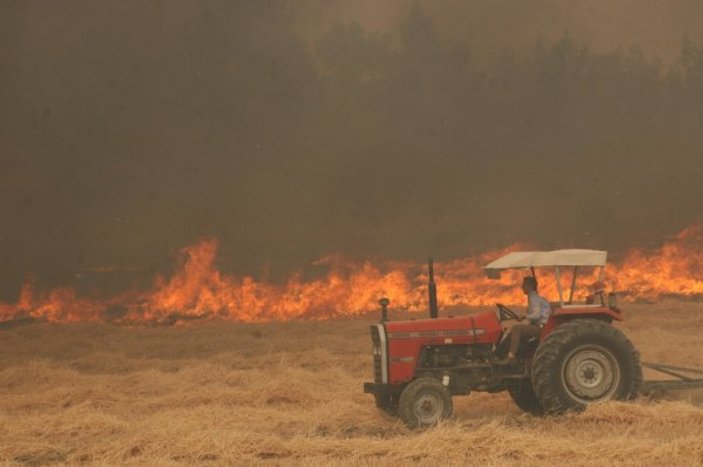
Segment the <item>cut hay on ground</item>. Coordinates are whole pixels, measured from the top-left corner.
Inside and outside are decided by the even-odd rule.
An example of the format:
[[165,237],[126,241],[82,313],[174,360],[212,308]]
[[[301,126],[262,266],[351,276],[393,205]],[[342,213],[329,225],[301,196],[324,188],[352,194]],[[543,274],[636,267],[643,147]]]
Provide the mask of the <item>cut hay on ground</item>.
[[[225,323],[172,328],[124,327],[96,324],[54,326],[32,323],[0,330],[0,463],[37,465],[44,464],[224,465],[257,463],[330,465],[441,464],[487,465],[687,465],[703,463],[703,412],[700,393],[678,394],[668,400],[610,403],[592,407],[583,414],[541,419],[520,412],[506,395],[475,394],[455,398],[454,420],[426,432],[411,432],[395,419],[378,413],[371,397],[362,393],[362,383],[371,376],[369,319],[324,322],[298,322],[251,325]],[[703,304],[672,301],[654,305],[630,305],[623,327],[647,360],[703,367]]]

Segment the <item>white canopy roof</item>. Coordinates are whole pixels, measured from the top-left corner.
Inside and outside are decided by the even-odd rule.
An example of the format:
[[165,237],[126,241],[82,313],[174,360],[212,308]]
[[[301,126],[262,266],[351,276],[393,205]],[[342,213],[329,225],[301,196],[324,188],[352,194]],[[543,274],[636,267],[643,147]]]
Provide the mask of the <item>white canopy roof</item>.
[[604,266],[607,258],[607,252],[600,250],[572,249],[566,249],[564,250],[521,252],[512,252],[488,264],[484,268],[489,275],[493,272],[497,272],[504,269],[559,266]]

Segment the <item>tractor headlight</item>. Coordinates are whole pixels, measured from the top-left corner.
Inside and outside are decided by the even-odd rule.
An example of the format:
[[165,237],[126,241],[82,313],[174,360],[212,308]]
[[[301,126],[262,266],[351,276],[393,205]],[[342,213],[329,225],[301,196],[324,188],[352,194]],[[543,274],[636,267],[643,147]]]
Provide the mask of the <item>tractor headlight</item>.
[[372,350],[372,355],[375,356],[381,356],[381,347],[378,345],[373,345]]

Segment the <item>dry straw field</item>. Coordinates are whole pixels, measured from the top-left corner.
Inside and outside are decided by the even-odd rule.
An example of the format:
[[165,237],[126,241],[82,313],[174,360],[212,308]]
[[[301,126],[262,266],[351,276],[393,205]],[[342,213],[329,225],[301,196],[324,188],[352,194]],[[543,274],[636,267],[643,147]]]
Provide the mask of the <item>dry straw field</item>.
[[[122,327],[106,324],[47,325],[34,323],[0,329],[0,462],[5,464],[196,465],[302,464],[307,465],[455,464],[470,465],[686,465],[703,463],[703,410],[697,393],[671,395],[666,399],[596,405],[582,414],[542,419],[519,412],[506,395],[475,394],[455,399],[455,415],[452,421],[426,432],[411,432],[394,419],[377,412],[370,396],[362,394],[361,385],[371,375],[369,319],[258,324],[219,323],[178,327]],[[703,366],[703,303],[669,301],[656,304],[629,305],[624,328],[641,351],[644,360]]]

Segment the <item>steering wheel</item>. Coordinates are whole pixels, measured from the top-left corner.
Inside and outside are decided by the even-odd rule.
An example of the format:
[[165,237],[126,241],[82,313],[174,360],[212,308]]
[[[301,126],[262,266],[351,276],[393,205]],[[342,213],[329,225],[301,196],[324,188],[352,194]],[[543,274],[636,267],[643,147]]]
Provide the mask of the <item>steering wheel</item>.
[[516,320],[520,320],[520,318],[517,314],[507,307],[501,303],[497,303],[496,305],[499,311],[499,321],[503,321],[512,319]]

